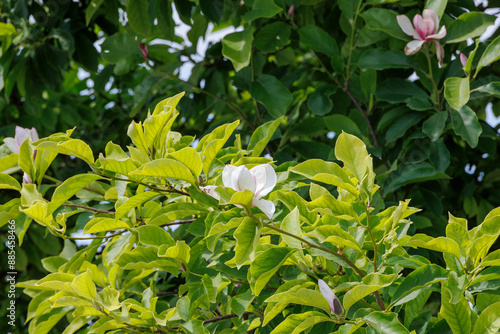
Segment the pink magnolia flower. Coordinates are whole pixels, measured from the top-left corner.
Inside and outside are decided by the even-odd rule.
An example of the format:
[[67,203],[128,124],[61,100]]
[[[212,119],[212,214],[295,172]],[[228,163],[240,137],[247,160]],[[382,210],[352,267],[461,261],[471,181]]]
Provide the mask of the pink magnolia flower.
[[4,138],[4,142],[11,151],[12,153],[19,154],[21,144],[29,137],[31,138],[33,142],[40,140],[38,134],[34,127],[30,129],[20,127],[16,126],[15,134],[14,138],[10,137]]
[[329,305],[332,312],[338,317],[342,315],[343,311],[343,309],[341,305],[339,300],[333,291],[323,280],[319,279],[318,282],[319,287],[321,292],[323,296],[327,301]]
[[463,53],[460,53],[460,60],[463,67],[464,68],[465,68],[467,63],[468,59]]
[[[256,166],[249,170],[244,166],[240,166],[226,165],[222,173],[222,179],[224,186],[232,189],[236,191],[250,190],[254,194],[252,202],[252,207],[258,207],[270,220],[275,211],[275,207],[272,201],[261,199],[265,196],[270,193],[277,183],[277,178],[274,169],[268,164]],[[205,192],[219,201],[220,197],[215,191],[216,186],[207,186],[200,188]]]
[[424,9],[422,16],[418,14],[413,17],[413,25],[408,17],[404,15],[398,15],[397,20],[399,25],[405,34],[411,36],[415,39],[408,43],[405,48],[405,55],[412,55],[419,51],[423,44],[427,42],[433,42],[436,47],[436,54],[440,65],[442,65],[444,54],[444,50],[441,44],[435,40],[445,38],[447,32],[445,26],[442,26],[438,32],[439,24],[439,20],[437,15],[432,9]]
[[145,43],[139,43],[139,47],[141,51],[142,52],[145,59],[148,59],[149,57],[147,46]]

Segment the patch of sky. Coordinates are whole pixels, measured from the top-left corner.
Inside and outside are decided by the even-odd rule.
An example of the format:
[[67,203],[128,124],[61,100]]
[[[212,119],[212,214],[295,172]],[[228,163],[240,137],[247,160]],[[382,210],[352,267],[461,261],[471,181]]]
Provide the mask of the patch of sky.
[[331,131],[327,133],[327,138],[331,139],[335,138],[336,134],[335,132]]
[[191,144],[190,146],[194,148],[195,148],[197,147],[199,143],[199,139],[195,139]]
[[469,175],[473,175],[475,173],[476,169],[476,165],[471,165],[469,162],[465,167],[464,169],[466,173],[471,174]]
[[214,113],[210,113],[207,117],[206,121],[209,122],[211,122],[214,118],[215,117]]

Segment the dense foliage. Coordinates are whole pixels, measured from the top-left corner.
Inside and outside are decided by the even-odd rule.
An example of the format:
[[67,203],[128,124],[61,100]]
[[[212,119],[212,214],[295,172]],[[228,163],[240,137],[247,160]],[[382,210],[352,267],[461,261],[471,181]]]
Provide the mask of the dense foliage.
[[[2,237],[7,237],[7,222],[16,220],[16,267],[19,281],[39,280],[57,269],[79,276],[94,262],[105,275],[93,280],[102,298],[105,285],[119,292],[119,304],[141,294],[147,285],[160,298],[157,314],[178,304],[170,290],[195,292],[184,282],[196,283],[195,274],[186,272],[186,263],[203,256],[216,270],[201,273],[220,283],[214,297],[198,309],[196,304],[182,315],[183,321],[201,321],[233,312],[235,326],[259,314],[272,287],[288,291],[292,279],[306,279],[296,284],[317,295],[317,278],[323,278],[342,299],[364,275],[393,275],[380,288],[380,300],[407,328],[412,322],[410,297],[419,295],[436,331],[457,330],[438,309],[443,285],[424,285],[427,292],[394,299],[394,291],[417,266],[405,261],[389,270],[388,256],[403,249],[427,264],[442,268],[437,279],[455,272],[457,281],[462,293],[451,292],[472,302],[476,308],[468,312],[473,329],[476,315],[497,299],[499,275],[493,270],[478,291],[469,282],[494,262],[475,263],[487,253],[473,253],[468,242],[448,234],[452,221],[467,229],[472,246],[477,231],[487,229],[500,203],[498,157],[499,74],[500,42],[498,31],[480,39],[498,14],[499,0],[490,0],[476,6],[472,0],[342,0],[336,1],[314,0],[109,0],[73,1],[67,0],[1,0],[0,9],[0,138],[14,137],[15,126],[36,127],[42,140],[25,141],[19,155],[4,145],[0,147],[0,221]],[[132,279],[138,269],[125,269],[124,282],[132,281],[129,286],[109,282],[109,264],[97,239],[89,249],[66,240],[96,218],[118,220],[116,240],[139,238],[155,206],[168,207],[178,202],[178,212],[157,227],[181,218],[186,224],[168,233],[182,250],[196,249],[191,258],[174,258],[172,267]],[[219,189],[222,206],[199,189],[208,185],[221,185],[223,163],[251,166],[272,162],[278,176],[277,188],[268,197],[278,207],[272,221],[228,205],[232,191]],[[263,232],[263,240],[246,253],[257,255],[268,245],[301,248],[304,262],[294,251],[267,284],[262,295],[251,301],[256,291],[241,269],[224,273],[218,265],[235,257],[234,227],[257,224],[253,241]],[[123,135],[132,118],[138,123],[146,118],[147,108],[181,91],[187,91],[177,107],[182,114],[156,126],[179,130],[165,143],[167,131],[151,142]],[[350,183],[381,188],[367,199],[368,187],[352,198],[336,190],[343,186],[315,176],[298,162],[317,163],[321,159],[331,174],[343,173],[334,164],[343,164]],[[348,143],[373,156],[370,180],[352,173],[334,148],[340,138],[350,138]],[[139,175],[146,162],[140,151],[151,160],[173,159],[188,167],[193,175],[187,179],[170,175],[152,180]],[[396,238],[386,225],[368,236],[368,219],[381,220],[385,207],[423,211],[411,217],[412,224],[397,221]],[[328,193],[298,177],[319,181],[334,198],[353,206],[358,219],[346,219],[315,200]],[[36,202],[52,203],[58,185],[82,184],[81,190],[52,204],[43,219],[25,212]],[[153,201],[116,219],[113,212],[127,200],[156,185],[160,187]],[[312,233],[321,225],[337,226],[356,240],[359,249],[339,242],[344,236],[327,241]],[[293,232],[304,240],[294,244],[266,229],[297,219],[294,206],[299,207],[299,229]],[[410,242],[404,234],[453,239],[458,243],[460,254],[429,246],[428,240]],[[30,310],[27,306],[35,292],[28,289],[29,295],[17,294],[18,330],[46,294],[34,299]],[[344,250],[361,274],[334,255],[315,252],[306,242]],[[234,218],[234,223],[220,239],[208,234],[213,225]],[[73,253],[89,255],[89,261],[70,268],[62,263],[73,258]],[[344,320],[361,319],[369,324],[365,315],[345,306]],[[215,142],[214,159],[206,162],[204,148],[214,138],[225,140]],[[241,309],[220,309],[237,296],[246,298]],[[283,309],[276,321],[301,312],[298,306]],[[221,41],[208,42],[213,35],[234,27]],[[195,149],[203,164],[201,175],[193,165]],[[47,320],[48,303],[31,326]],[[180,24],[189,28],[185,40],[178,36]],[[206,211],[229,211],[218,218]],[[2,299],[0,317],[5,311],[9,301]],[[71,204],[93,208],[71,211]],[[194,295],[185,295],[181,303],[189,304]],[[202,240],[208,244],[203,251],[195,247]],[[184,211],[184,202],[200,206]],[[64,326],[62,319],[53,332],[58,334]],[[451,305],[463,305],[464,299],[455,298]],[[372,290],[363,301],[372,304]],[[84,142],[103,156],[93,155]],[[364,278],[361,284],[372,285],[371,278]],[[464,268],[451,261],[456,255]],[[216,188],[202,188],[213,196]],[[366,147],[347,134],[360,138]],[[340,260],[338,269],[330,260]],[[6,254],[6,246],[2,241],[0,248]],[[450,217],[448,212],[469,222]],[[4,269],[7,256],[0,259]],[[208,44],[207,51],[197,45]],[[184,271],[177,279],[178,267]]]
[[[160,102],[142,123],[131,122],[127,132],[133,144],[126,151],[110,141],[96,161],[90,147],[80,140],[70,138],[71,131],[55,134],[32,143],[29,137],[20,145],[19,162],[29,179],[39,181],[57,154],[71,155],[86,162],[93,172],[73,176],[52,189],[25,182],[22,186],[11,176],[1,173],[1,186],[19,191],[21,196],[3,205],[11,211],[18,210],[65,242],[61,253],[41,260],[49,274],[40,279],[17,283],[32,299],[28,309],[29,333],[45,333],[58,323],[65,333],[73,333],[86,326],[87,333],[174,332],[197,333],[243,333],[253,330],[259,333],[373,333],[397,333],[451,331],[455,333],[492,333],[499,329],[499,281],[500,251],[488,252],[500,233],[500,208],[491,211],[477,227],[469,228],[467,220],[450,215],[445,236],[434,238],[424,234],[406,235],[412,223],[407,218],[420,210],[409,206],[409,199],[386,209],[378,193],[372,159],[361,140],[344,132],[337,139],[334,152],[343,167],[320,159],[270,166],[271,159],[259,157],[272,136],[278,120],[263,125],[254,132],[247,147],[243,148],[238,135],[233,145],[225,145],[239,122],[224,124],[202,138],[196,148],[190,146],[195,138],[171,130],[172,123],[179,115],[176,107],[181,94]],[[427,249],[443,254],[444,265],[436,264],[419,255],[413,255],[409,247]],[[73,242],[79,239],[90,239],[91,244],[78,250]],[[68,233],[82,228],[91,237],[72,237]],[[88,218],[70,225],[71,218],[81,216]]]

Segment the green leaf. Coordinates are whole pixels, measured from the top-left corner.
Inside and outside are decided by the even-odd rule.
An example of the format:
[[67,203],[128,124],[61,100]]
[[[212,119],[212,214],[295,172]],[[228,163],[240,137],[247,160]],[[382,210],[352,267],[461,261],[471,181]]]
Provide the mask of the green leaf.
[[454,256],[458,259],[460,259],[460,249],[457,243],[453,240],[449,238],[445,237],[441,237],[433,238],[424,234],[417,234],[411,237],[406,241],[402,243],[403,246],[408,247],[418,247],[432,250],[445,253],[448,253]]
[[324,117],[324,121],[327,127],[330,131],[334,131],[336,134],[344,132],[351,134],[357,137],[361,137],[362,135],[360,130],[357,124],[350,118],[344,115],[335,114],[335,115],[328,116]]
[[388,193],[394,191],[400,187],[407,184],[427,181],[432,180],[447,179],[451,178],[446,174],[437,170],[431,165],[427,163],[419,163],[417,164],[411,164],[398,169],[387,181],[387,183],[384,188],[384,196]]
[[259,228],[255,220],[249,217],[245,217],[234,233],[234,237],[236,241],[235,254],[235,262],[238,269],[242,266],[248,262],[253,262],[255,258],[255,250],[257,246],[260,236]]
[[285,123],[285,117],[281,117],[273,121],[268,122],[258,127],[253,133],[250,139],[248,146],[248,151],[252,150],[251,156],[256,157],[260,156],[276,131],[280,124]]
[[135,121],[131,121],[133,122],[129,125],[127,132],[127,134],[131,139],[133,143],[144,155],[149,156],[150,152],[149,153],[149,148],[145,138],[143,127],[141,122],[137,123]]
[[464,78],[452,77],[445,80],[444,85],[444,95],[447,101],[451,107],[458,110],[464,106],[469,100],[470,95],[469,84],[469,77]]
[[354,237],[347,232],[343,230],[337,225],[322,225],[315,229],[314,231],[306,233],[304,235],[317,238],[320,243],[329,242],[335,245],[340,245],[354,249],[361,253],[364,253],[361,246]]
[[322,313],[314,311],[309,311],[304,313],[294,314],[290,315],[273,330],[270,334],[298,334],[311,327],[321,322],[329,321],[332,322],[333,320]]
[[480,134],[482,133],[482,128],[478,120],[476,113],[472,109],[467,106],[464,106],[459,110],[452,109],[450,110],[452,122],[455,133],[464,139],[468,143],[471,148],[475,148],[477,146]]
[[122,229],[128,229],[131,227],[127,223],[113,218],[107,218],[99,217],[89,221],[84,228],[84,234],[91,233],[95,233],[113,230]]
[[320,308],[330,315],[330,309],[329,305],[327,301],[322,295],[320,291],[302,288],[298,290],[290,290],[279,293],[274,294],[270,297],[265,300],[266,303],[276,302],[277,303],[285,303],[302,305],[316,307]]
[[89,271],[85,271],[84,273],[80,274],[73,279],[71,286],[78,295],[89,299],[93,300],[97,297],[96,287],[94,283],[91,278]]
[[388,286],[394,282],[398,278],[397,274],[386,275],[378,273],[372,273],[367,275],[362,279],[362,283],[356,286],[347,292],[344,297],[343,301],[343,305],[347,313],[349,309],[353,304],[372,293],[384,287]]
[[304,176],[312,180],[321,182],[339,187],[345,189],[355,196],[359,195],[359,192],[354,184],[344,170],[338,165],[332,162],[329,162],[318,159],[310,159],[292,168],[291,171]]
[[255,44],[256,48],[264,52],[274,52],[284,47],[288,42],[291,34],[291,30],[290,25],[285,23],[286,22],[278,21],[270,24],[264,25],[255,36]]
[[354,209],[351,203],[346,202],[338,200],[330,194],[325,194],[307,204],[307,208],[312,212],[318,212],[322,214],[326,214],[331,215],[338,218],[343,219],[359,222],[359,218]]
[[43,334],[48,334],[51,330],[59,321],[62,318],[69,312],[69,308],[56,308],[50,312],[43,315],[43,317],[38,318],[36,322],[32,320],[33,327],[30,323],[30,333]]
[[335,154],[336,158],[344,163],[344,167],[348,169],[358,180],[358,183],[362,181],[367,172],[369,161],[369,156],[363,141],[352,135],[342,132],[338,138],[335,147]]
[[121,307],[121,303],[119,302],[120,292],[117,290],[110,287],[105,287],[104,289],[100,291],[97,297],[97,301],[102,305],[109,311],[112,311],[117,309]]
[[[280,227],[283,230],[299,237],[302,233],[300,225],[300,216],[299,211],[297,207],[295,207],[283,220]],[[302,245],[300,241],[295,238],[289,236],[283,233],[281,236],[283,240],[284,240],[288,247],[292,248],[301,249]]]
[[18,164],[24,172],[26,172],[32,181],[36,179],[36,171],[34,163],[33,158],[34,151],[31,144],[31,139],[29,138],[23,142],[20,147],[20,150]]
[[79,191],[91,183],[102,178],[102,177],[98,175],[88,174],[80,174],[71,177],[66,180],[56,188],[52,196],[51,201],[48,205],[47,210],[47,214],[51,214],[64,203],[68,200]]
[[177,240],[175,246],[163,245],[159,247],[158,252],[158,257],[163,257],[172,258],[183,262],[188,265],[190,258],[190,252],[191,248],[186,244],[184,240]]
[[280,268],[292,253],[297,250],[284,247],[279,247],[277,248],[270,248],[259,254],[251,264],[248,273],[248,278],[252,291],[255,296],[258,296],[267,283],[278,269]]
[[441,134],[444,129],[448,116],[448,112],[442,111],[434,114],[423,123],[422,128],[423,133],[427,135],[431,139],[432,143],[439,139]]
[[134,36],[126,34],[117,33],[109,37],[108,36],[101,46],[102,50],[101,55],[104,60],[113,64],[118,62],[124,58],[132,55],[136,55],[140,57],[142,55]]
[[175,245],[175,241],[168,232],[166,232],[163,228],[156,226],[150,225],[141,226],[136,228],[139,236],[139,241],[143,244],[147,245],[156,246],[166,245],[170,247]]
[[377,90],[375,95],[378,100],[385,101],[392,103],[396,103],[405,102],[412,98],[420,98],[425,100],[428,99],[428,94],[424,91],[414,83],[409,81],[398,78],[390,78],[382,82],[377,86]]
[[190,169],[196,179],[200,175],[203,167],[202,160],[200,156],[194,148],[190,147],[186,147],[178,151],[170,153],[167,157],[173,157],[178,161],[182,163]]
[[175,160],[166,158],[157,159],[146,164],[137,170],[129,174],[134,175],[149,177],[158,177],[169,178],[186,181],[192,184],[197,184],[189,168],[183,164]]
[[94,163],[94,157],[90,146],[81,140],[77,139],[71,139],[67,141],[58,142],[54,142],[48,141],[42,142],[35,148],[38,150],[47,150],[58,153],[76,157],[81,159],[91,165]]
[[0,22],[0,36],[6,36],[13,35],[17,33],[16,29],[12,23],[10,23]]
[[91,20],[94,15],[98,10],[104,2],[104,0],[92,0],[88,6],[85,12],[86,25],[88,26]]
[[337,89],[334,85],[326,84],[314,90],[314,92],[310,94],[307,100],[307,105],[310,110],[315,114],[321,116],[327,114],[331,111],[333,107],[333,103],[329,95],[334,94]]
[[252,46],[253,36],[251,28],[248,28],[243,31],[239,32],[235,32],[227,35],[222,39],[222,55],[231,61],[236,71],[238,71],[245,67],[250,63],[250,59]]
[[238,294],[231,299],[231,310],[236,314],[241,317],[246,310],[247,308],[255,298],[256,297],[252,295],[251,289],[248,289],[246,292]]
[[273,117],[278,118],[285,115],[290,105],[293,101],[293,97],[289,90],[275,77],[271,75],[263,74],[257,80],[252,83],[250,92],[254,99],[262,103]]
[[[408,296],[403,302],[394,304],[397,305],[404,303],[405,303],[417,297],[418,294],[414,294],[411,292],[418,291],[424,287],[431,285],[437,282],[447,280],[448,276],[448,271],[443,268],[439,266],[434,264],[425,265],[415,270],[409,274],[405,278],[399,285],[392,297],[392,303],[396,302],[404,297]],[[411,297],[409,296],[411,293]]]
[[491,82],[485,85],[479,87],[474,90],[478,90],[477,91],[489,94],[498,98],[500,98],[500,82],[498,81],[496,82]]
[[391,143],[396,140],[404,136],[408,130],[413,126],[419,123],[422,118],[424,117],[423,113],[410,111],[402,115],[393,122],[387,129],[385,138],[387,143]]
[[2,173],[0,173],[0,189],[11,189],[20,191],[22,188],[18,181],[16,179],[9,175]]
[[363,318],[363,321],[368,324],[380,333],[403,334],[410,334],[409,330],[407,329],[399,322],[397,314],[392,312],[387,312],[375,311]]
[[361,56],[358,62],[359,68],[363,70],[368,69],[382,70],[386,69],[397,68],[408,68],[412,67],[411,58],[405,55],[403,51],[394,50],[378,49],[367,49]]
[[477,66],[477,70],[474,76],[475,78],[479,72],[482,68],[487,66],[494,62],[499,60],[500,58],[500,36],[499,36],[493,40],[488,46],[482,55]]
[[247,21],[251,21],[260,18],[271,18],[283,10],[273,2],[275,0],[255,0],[253,3],[252,10],[246,13],[242,16],[243,20]]
[[299,29],[300,41],[315,51],[322,53],[330,57],[332,57],[339,54],[339,49],[337,44],[334,38],[321,28],[315,25],[309,25]]
[[152,191],[145,191],[147,192],[140,193],[128,199],[118,207],[117,206],[115,217],[116,219],[120,219],[133,209],[147,202],[152,200],[156,197],[162,194]]
[[134,31],[141,35],[149,35],[151,31],[151,23],[149,19],[148,10],[149,0],[128,0],[127,2],[126,9],[128,21],[130,25]]
[[446,283],[444,283],[441,289],[441,307],[439,313],[440,316],[445,319],[450,327],[454,334],[467,334],[471,333],[471,319],[470,315],[471,311],[469,307],[468,303],[464,296],[461,296],[459,303],[453,303],[449,301],[453,298],[452,293],[448,287]]
[[500,306],[500,301],[490,305],[485,309],[481,313],[478,318],[475,324],[472,334],[490,334],[497,333],[500,328],[500,318],[499,314]]
[[238,120],[234,122],[229,124],[225,124],[218,127],[209,134],[202,138],[199,143],[197,147],[197,151],[201,151],[202,153],[203,170],[207,176],[209,176],[210,168],[217,154],[222,148],[233,132],[239,124]]
[[455,20],[447,27],[447,35],[441,40],[445,43],[456,43],[464,41],[470,38],[474,38],[479,36],[483,34],[490,25],[494,24],[495,20],[495,16],[486,14],[481,12],[469,12],[461,15]]
[[234,205],[240,205],[246,208],[251,208],[254,194],[250,190],[246,189],[242,191],[237,192],[230,188],[221,187],[217,187],[216,192],[220,195],[221,199],[220,200],[220,204],[225,205],[233,204]]
[[403,40],[408,40],[410,37],[404,34],[397,22],[396,15],[397,17],[398,13],[394,11],[386,9],[380,8],[371,8],[361,14],[366,23],[367,27],[372,30],[382,31],[393,37]]
[[227,286],[232,283],[229,279],[221,277],[220,272],[214,279],[207,274],[202,277],[202,282],[204,287],[207,294],[208,300],[212,303],[217,303],[217,295]]

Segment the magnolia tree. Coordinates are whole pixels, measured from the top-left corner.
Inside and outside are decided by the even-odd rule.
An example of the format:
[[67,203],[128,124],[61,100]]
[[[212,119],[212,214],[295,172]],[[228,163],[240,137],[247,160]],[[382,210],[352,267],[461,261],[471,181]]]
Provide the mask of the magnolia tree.
[[[239,121],[219,126],[193,146],[193,139],[170,128],[179,114],[176,107],[183,93],[160,102],[143,122],[131,122],[127,132],[132,144],[125,149],[111,142],[95,161],[92,149],[80,139],[71,139],[72,129],[37,140],[36,131],[18,128],[15,138],[5,140],[26,176],[22,184],[6,173],[0,173],[1,187],[18,191],[20,195],[2,206],[10,215],[27,215],[22,231],[18,231],[20,243],[31,224],[39,224],[54,236],[65,241],[61,253],[41,260],[48,274],[42,278],[17,283],[31,299],[26,319],[31,334],[47,333],[54,327],[65,333],[248,333],[433,333],[442,332],[486,334],[496,332],[500,327],[499,275],[500,251],[489,251],[500,233],[500,208],[492,210],[478,226],[470,229],[467,220],[449,214],[446,235],[434,238],[425,234],[407,235],[412,222],[409,217],[419,212],[407,200],[386,208],[380,199],[373,169],[373,159],[360,139],[347,133],[340,134],[335,144],[335,156],[342,164],[316,159],[276,165],[272,158],[260,157],[281,120],[269,122],[256,129],[245,148],[236,133]],[[57,155],[70,155],[87,163],[89,171],[55,184],[45,183],[44,175]],[[415,248],[437,252],[444,258],[443,264],[437,264],[413,252]],[[74,234],[82,228],[84,236]],[[83,239],[90,243],[78,247]]]

